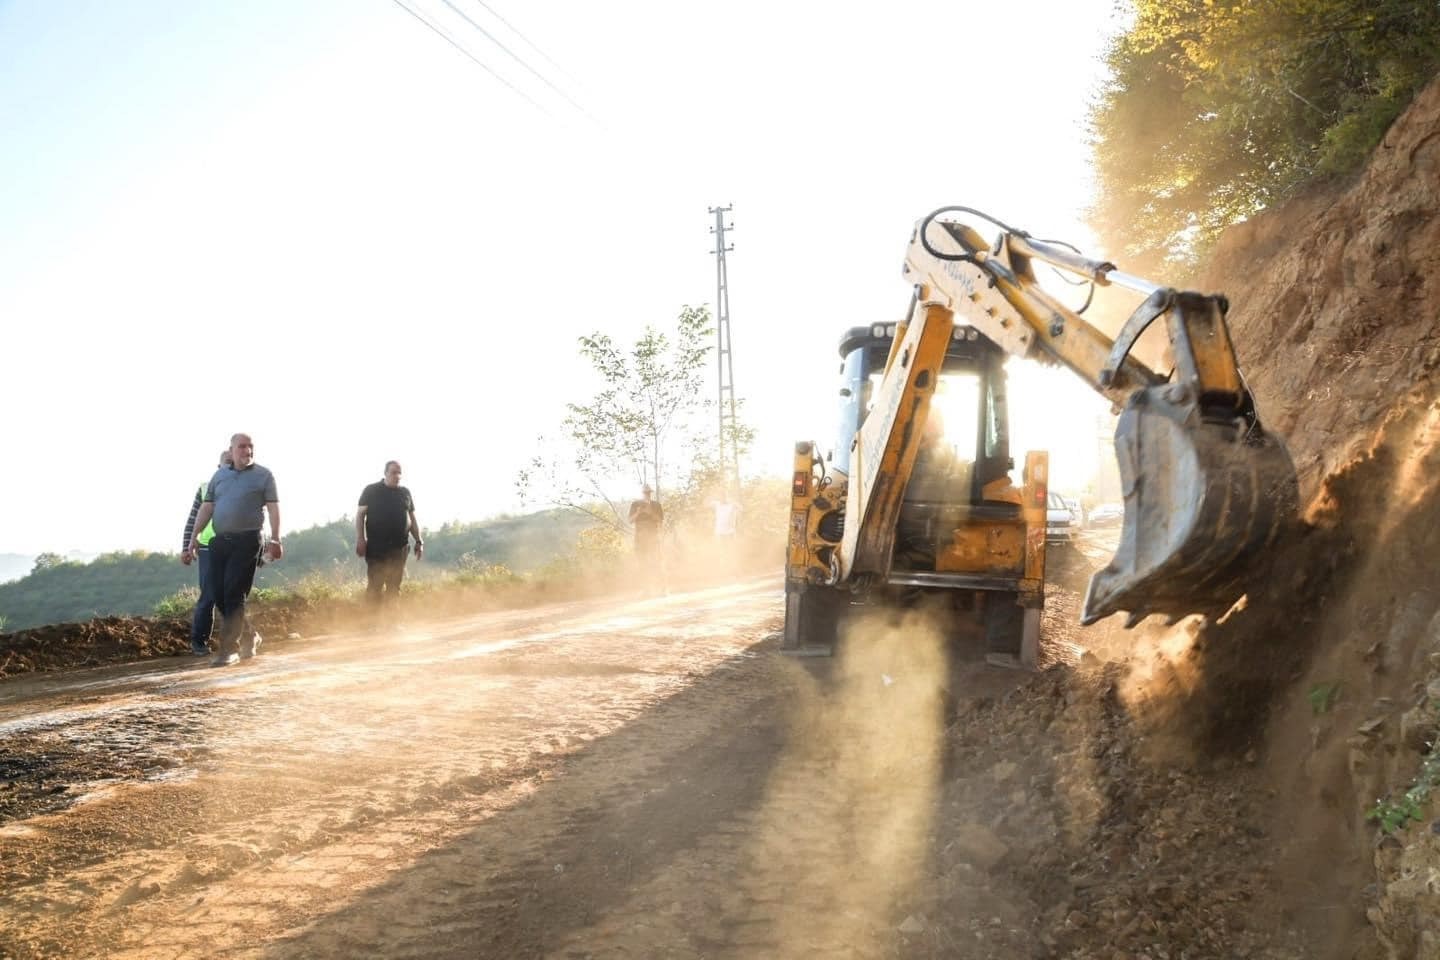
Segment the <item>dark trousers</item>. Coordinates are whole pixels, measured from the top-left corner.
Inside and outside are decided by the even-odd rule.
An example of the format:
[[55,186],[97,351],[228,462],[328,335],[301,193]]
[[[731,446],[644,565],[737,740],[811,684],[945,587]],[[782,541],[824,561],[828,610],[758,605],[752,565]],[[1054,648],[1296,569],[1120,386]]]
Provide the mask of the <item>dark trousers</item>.
[[408,546],[377,555],[367,554],[367,598],[370,603],[377,606],[389,602],[398,594],[403,577],[408,551]]
[[210,551],[208,546],[197,549],[196,560],[198,576],[199,595],[193,614],[191,638],[192,649],[198,651],[206,649],[212,632],[216,601],[213,578],[209,575],[210,567]]
[[219,646],[220,653],[238,652],[240,636],[245,632],[245,607],[248,594],[252,588],[260,550],[260,531],[248,531],[238,533],[216,534],[210,544],[210,567],[208,575],[215,595],[216,606],[222,618]]
[[635,538],[635,552],[638,568],[637,573],[641,583],[650,591],[664,590],[666,581],[659,534],[637,526]]

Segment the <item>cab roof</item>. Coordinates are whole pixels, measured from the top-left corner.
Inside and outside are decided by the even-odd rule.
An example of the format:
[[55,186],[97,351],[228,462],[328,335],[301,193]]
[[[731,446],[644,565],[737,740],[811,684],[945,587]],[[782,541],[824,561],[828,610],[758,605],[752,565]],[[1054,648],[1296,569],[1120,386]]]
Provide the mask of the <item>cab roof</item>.
[[[896,323],[852,327],[846,331],[839,342],[839,353],[842,359],[857,349],[874,347],[888,350],[893,340]],[[987,349],[999,349],[973,326],[956,324],[952,333],[952,337],[946,356],[976,358]]]

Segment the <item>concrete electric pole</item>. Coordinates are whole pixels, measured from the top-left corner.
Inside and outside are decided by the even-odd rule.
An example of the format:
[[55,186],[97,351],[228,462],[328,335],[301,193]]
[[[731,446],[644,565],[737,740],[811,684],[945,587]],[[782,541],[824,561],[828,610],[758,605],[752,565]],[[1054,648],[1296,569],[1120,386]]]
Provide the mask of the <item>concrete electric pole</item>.
[[726,231],[734,227],[725,223],[725,215],[733,209],[731,205],[708,208],[716,223],[709,230],[715,237],[715,249],[710,252],[717,257],[716,327],[718,342],[717,359],[718,363],[719,465],[729,495],[738,497],[740,484],[738,457],[736,408],[733,375],[726,253],[733,250],[733,245],[726,244]]

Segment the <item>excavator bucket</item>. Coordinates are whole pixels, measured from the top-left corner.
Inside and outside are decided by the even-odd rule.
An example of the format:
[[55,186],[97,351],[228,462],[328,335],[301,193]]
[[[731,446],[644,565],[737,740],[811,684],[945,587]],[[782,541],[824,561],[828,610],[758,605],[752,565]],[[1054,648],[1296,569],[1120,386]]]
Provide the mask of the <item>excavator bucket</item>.
[[1120,611],[1128,612],[1127,628],[1152,613],[1172,621],[1192,613],[1218,615],[1240,598],[1264,568],[1268,549],[1298,514],[1298,487],[1293,463],[1279,440],[1264,433],[1254,417],[1206,417],[1198,404],[1168,386],[1154,386],[1134,393],[1118,420],[1115,443],[1124,500],[1124,517],[1118,551],[1107,567],[1093,574],[1080,618],[1085,625]]

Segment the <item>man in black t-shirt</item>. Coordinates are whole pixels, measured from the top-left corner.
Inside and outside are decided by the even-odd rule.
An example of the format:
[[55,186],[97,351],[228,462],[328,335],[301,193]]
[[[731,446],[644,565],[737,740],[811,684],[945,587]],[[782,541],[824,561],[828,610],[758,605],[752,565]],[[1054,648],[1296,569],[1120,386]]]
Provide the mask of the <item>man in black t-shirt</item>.
[[367,565],[367,596],[376,607],[392,600],[399,590],[409,549],[409,537],[413,535],[416,559],[423,559],[424,547],[410,490],[400,484],[402,473],[401,464],[392,460],[385,465],[384,479],[366,486],[360,496],[356,513],[357,555],[365,558]]
[[664,515],[662,506],[653,499],[653,489],[648,483],[642,487],[642,499],[634,501],[630,504],[628,518],[633,527],[636,551],[642,558],[649,559],[653,558],[658,549]]

